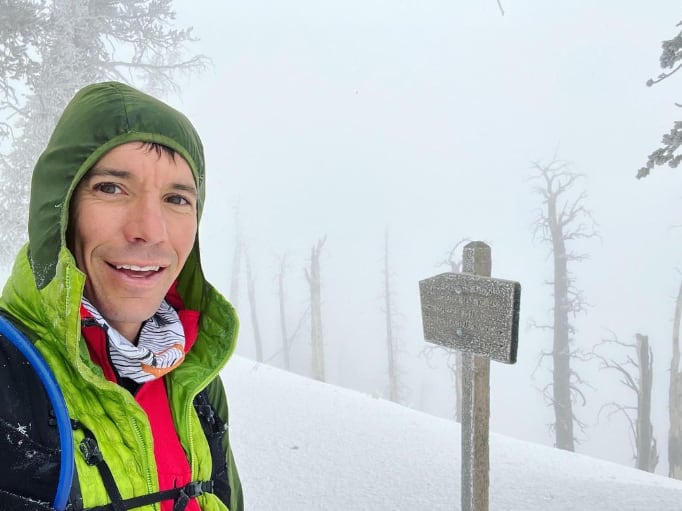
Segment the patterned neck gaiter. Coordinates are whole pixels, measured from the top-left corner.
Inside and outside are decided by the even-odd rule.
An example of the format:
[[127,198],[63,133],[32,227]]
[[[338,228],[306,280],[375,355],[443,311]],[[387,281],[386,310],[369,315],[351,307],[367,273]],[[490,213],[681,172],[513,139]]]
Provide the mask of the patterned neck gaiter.
[[184,360],[185,333],[176,310],[163,300],[157,312],[149,319],[143,323],[136,346],[124,337],[104,319],[97,309],[83,296],[82,302],[83,306],[106,332],[108,341],[108,348],[111,361],[119,376],[132,379],[140,384],[160,377],[174,369]]

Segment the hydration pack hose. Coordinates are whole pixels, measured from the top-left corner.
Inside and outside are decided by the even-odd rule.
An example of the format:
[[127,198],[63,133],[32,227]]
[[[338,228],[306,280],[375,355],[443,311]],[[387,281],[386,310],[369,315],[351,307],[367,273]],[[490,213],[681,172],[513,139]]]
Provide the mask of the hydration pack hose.
[[32,343],[6,318],[0,315],[0,333],[19,349],[35,370],[39,377],[53,406],[60,440],[60,469],[59,480],[53,506],[56,511],[65,511],[68,501],[74,474],[74,450],[71,423],[63,396],[51,370],[41,355]]

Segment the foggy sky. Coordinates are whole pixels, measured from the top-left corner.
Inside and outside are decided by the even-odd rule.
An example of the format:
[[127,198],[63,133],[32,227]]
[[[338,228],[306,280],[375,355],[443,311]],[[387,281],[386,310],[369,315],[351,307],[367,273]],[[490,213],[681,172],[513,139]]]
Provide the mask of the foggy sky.
[[[451,417],[454,395],[444,356],[424,359],[417,282],[447,269],[437,266],[456,242],[464,238],[484,240],[492,246],[493,275],[522,283],[519,361],[515,366],[492,365],[491,427],[495,432],[551,445],[553,438],[545,425],[554,419],[537,390],[551,380],[546,365],[534,372],[540,351],[550,347],[550,334],[529,327],[530,322],[550,322],[552,268],[547,247],[532,240],[532,225],[539,199],[532,191],[530,163],[558,157],[586,176],[576,191],[584,189],[602,238],[574,246],[592,258],[571,268],[592,307],[575,320],[577,345],[588,350],[611,331],[630,343],[637,332],[648,334],[654,350],[654,430],[661,456],[657,472],[666,474],[667,392],[674,300],[681,277],[679,247],[682,240],[679,185],[682,173],[662,167],[640,182],[634,176],[678,116],[680,76],[647,89],[646,80],[659,74],[660,41],[673,37],[681,15],[678,2],[603,1],[505,2],[502,17],[494,0],[399,2],[392,1],[202,2],[203,12],[186,0],[178,3],[178,25],[193,25],[200,41],[191,49],[211,57],[214,68],[184,84],[181,98],[170,99],[194,121],[205,142],[208,167],[208,196],[202,228],[202,251],[209,278],[226,294],[229,289],[234,231],[233,207],[240,204],[242,228],[257,277],[261,325],[273,363],[280,364],[275,278],[279,257],[288,254],[289,330],[308,306],[303,271],[311,246],[327,235],[322,257],[324,331],[329,381],[379,395],[387,390],[382,294],[383,233],[388,225],[401,352],[399,356],[411,406],[439,415]],[[589,406],[575,410],[588,427],[577,450],[631,465],[627,425],[620,417],[596,425],[597,408],[610,399],[633,399],[611,374],[576,366],[600,391],[586,390]],[[243,321],[238,353],[255,357],[244,283],[237,303]],[[296,342],[294,352],[306,356],[309,333],[305,329]]]

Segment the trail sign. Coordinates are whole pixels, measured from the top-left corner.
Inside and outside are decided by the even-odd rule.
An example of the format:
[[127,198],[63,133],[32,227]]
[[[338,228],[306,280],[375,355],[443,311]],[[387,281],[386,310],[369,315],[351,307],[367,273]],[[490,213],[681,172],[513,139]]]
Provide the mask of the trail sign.
[[489,502],[489,446],[490,388],[489,383],[490,359],[511,364],[516,363],[520,298],[520,285],[516,282],[490,278],[491,264],[490,247],[482,242],[472,242],[463,247],[463,273],[446,273],[420,281],[424,335],[427,340],[462,352],[462,374],[461,495],[462,511],[487,511]]
[[512,364],[516,362],[520,297],[520,284],[516,282],[463,273],[443,273],[420,282],[424,336],[426,340],[460,351],[468,352],[501,362]]

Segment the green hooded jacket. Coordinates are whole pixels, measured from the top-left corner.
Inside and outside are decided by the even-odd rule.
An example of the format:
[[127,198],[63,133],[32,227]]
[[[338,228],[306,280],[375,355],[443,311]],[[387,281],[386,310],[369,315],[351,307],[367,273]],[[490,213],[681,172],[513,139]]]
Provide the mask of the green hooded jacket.
[[[91,361],[87,347],[81,335],[80,306],[86,277],[78,268],[66,244],[70,200],[79,181],[102,156],[114,147],[133,141],[160,143],[174,150],[186,160],[192,170],[198,190],[198,215],[200,219],[205,196],[205,165],[201,141],[187,117],[160,101],[121,83],[110,82],[90,85],[78,92],[66,108],[34,170],[29,213],[29,243],[20,251],[0,299],[0,305],[32,332],[36,347],[51,367],[64,395],[70,417],[94,433],[105,460],[111,469],[123,499],[159,492],[151,429],[146,414],[128,391],[104,378],[101,369]],[[209,398],[218,415],[227,423],[227,402],[218,374],[234,351],[239,321],[231,305],[205,279],[200,265],[198,238],[178,278],[177,289],[186,307],[200,312],[199,334],[195,343],[180,366],[165,376],[173,420],[191,467],[193,480],[210,480],[212,467],[210,449],[192,402],[197,393],[208,387]],[[85,508],[107,504],[110,500],[96,467],[87,465],[77,449],[84,432],[75,429],[76,470]],[[222,442],[227,457],[231,491],[230,511],[239,511],[243,508],[241,488],[226,433]],[[225,505],[213,494],[205,493],[197,498],[202,511],[226,511]],[[145,511],[159,510],[159,503],[138,509]]]

